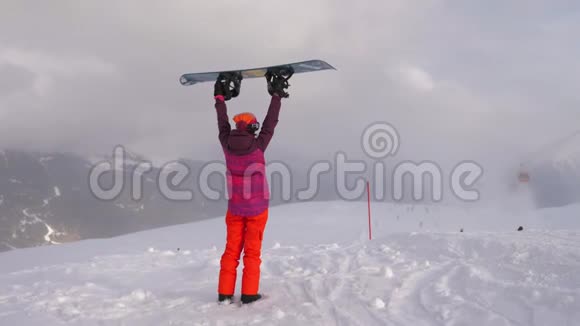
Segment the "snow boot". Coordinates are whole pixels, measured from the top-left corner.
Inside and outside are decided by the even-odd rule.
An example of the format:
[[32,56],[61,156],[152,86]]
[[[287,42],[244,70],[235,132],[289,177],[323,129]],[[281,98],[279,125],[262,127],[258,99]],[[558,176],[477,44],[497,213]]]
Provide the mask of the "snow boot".
[[233,295],[227,295],[219,294],[218,297],[218,303],[221,304],[228,304],[233,303]]
[[263,297],[262,296],[261,294],[253,295],[246,295],[242,294],[241,296],[241,300],[242,304],[248,304],[259,300]]

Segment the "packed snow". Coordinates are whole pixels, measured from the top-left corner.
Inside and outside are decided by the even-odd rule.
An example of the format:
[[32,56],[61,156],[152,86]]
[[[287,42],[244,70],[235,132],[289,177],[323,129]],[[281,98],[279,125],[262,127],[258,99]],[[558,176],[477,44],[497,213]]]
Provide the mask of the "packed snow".
[[[239,306],[239,292],[233,305],[218,305],[216,291],[220,256],[224,245],[225,224],[222,218],[138,233],[108,240],[89,240],[76,243],[11,251],[0,255],[0,325],[497,325],[580,325],[580,253],[579,206],[533,211],[513,211],[508,213],[503,209],[392,204],[374,204],[373,240],[369,241],[365,203],[324,202],[286,205],[272,208],[264,240],[261,291],[266,298],[248,306]],[[522,233],[514,231],[520,224],[526,227]]]

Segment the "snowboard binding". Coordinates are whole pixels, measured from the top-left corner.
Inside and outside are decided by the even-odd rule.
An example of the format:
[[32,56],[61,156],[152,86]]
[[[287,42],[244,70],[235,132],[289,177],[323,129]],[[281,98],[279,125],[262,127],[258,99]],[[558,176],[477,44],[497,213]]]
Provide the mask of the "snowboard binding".
[[241,84],[243,77],[240,72],[221,72],[216,81],[215,90],[216,96],[218,92],[222,94],[218,94],[223,95],[225,100],[227,101],[238,96],[240,94]]
[[277,94],[279,96],[283,98],[288,98],[290,94],[286,91],[290,85],[288,81],[294,73],[294,69],[290,66],[283,66],[277,67],[269,68],[265,75],[267,81],[268,89],[268,93],[271,95]]

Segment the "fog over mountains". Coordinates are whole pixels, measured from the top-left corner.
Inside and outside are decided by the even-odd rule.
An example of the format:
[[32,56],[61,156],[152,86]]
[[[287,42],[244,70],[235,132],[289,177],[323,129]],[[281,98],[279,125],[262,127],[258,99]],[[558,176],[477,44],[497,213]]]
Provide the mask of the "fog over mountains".
[[[227,206],[224,199],[209,200],[200,192],[197,179],[206,162],[182,159],[178,160],[189,168],[190,174],[176,189],[193,191],[192,201],[177,201],[167,199],[159,189],[157,180],[161,168],[155,167],[144,175],[143,192],[142,198],[136,202],[131,195],[131,176],[137,164],[148,160],[136,154],[127,153],[124,167],[125,185],[120,196],[112,200],[99,200],[91,191],[89,184],[90,171],[97,161],[111,159],[103,156],[99,159],[83,157],[72,153],[40,153],[12,150],[0,151],[0,251],[74,241],[83,239],[111,237],[147,229],[222,216]],[[580,154],[567,148],[559,151],[553,160],[540,160],[530,168],[531,181],[519,187],[530,187],[533,205],[540,207],[554,207],[580,201]],[[335,179],[333,173],[321,175],[315,201],[340,199],[335,186]],[[308,179],[308,166],[285,161],[293,167],[292,172],[293,190],[304,188]],[[272,204],[277,205],[284,202],[279,179],[272,178]],[[223,192],[223,180],[218,174],[209,177],[211,188]],[[112,173],[105,173],[101,179],[101,186],[105,189],[112,187]],[[506,187],[516,182],[515,170],[513,179],[506,181]]]

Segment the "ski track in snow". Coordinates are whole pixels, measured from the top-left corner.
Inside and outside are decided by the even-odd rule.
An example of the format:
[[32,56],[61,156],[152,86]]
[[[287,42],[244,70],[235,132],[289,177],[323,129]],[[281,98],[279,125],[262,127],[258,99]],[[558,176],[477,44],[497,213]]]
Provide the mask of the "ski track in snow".
[[248,306],[236,304],[222,306],[215,303],[217,279],[221,249],[161,250],[143,247],[141,252],[98,256],[84,262],[49,265],[0,275],[0,324],[41,325],[497,325],[580,325],[580,234],[561,231],[536,231],[524,233],[485,233],[463,234],[428,233],[394,234],[371,241],[357,241],[341,244],[288,246],[278,244],[264,250],[261,292],[266,293],[266,299]]

